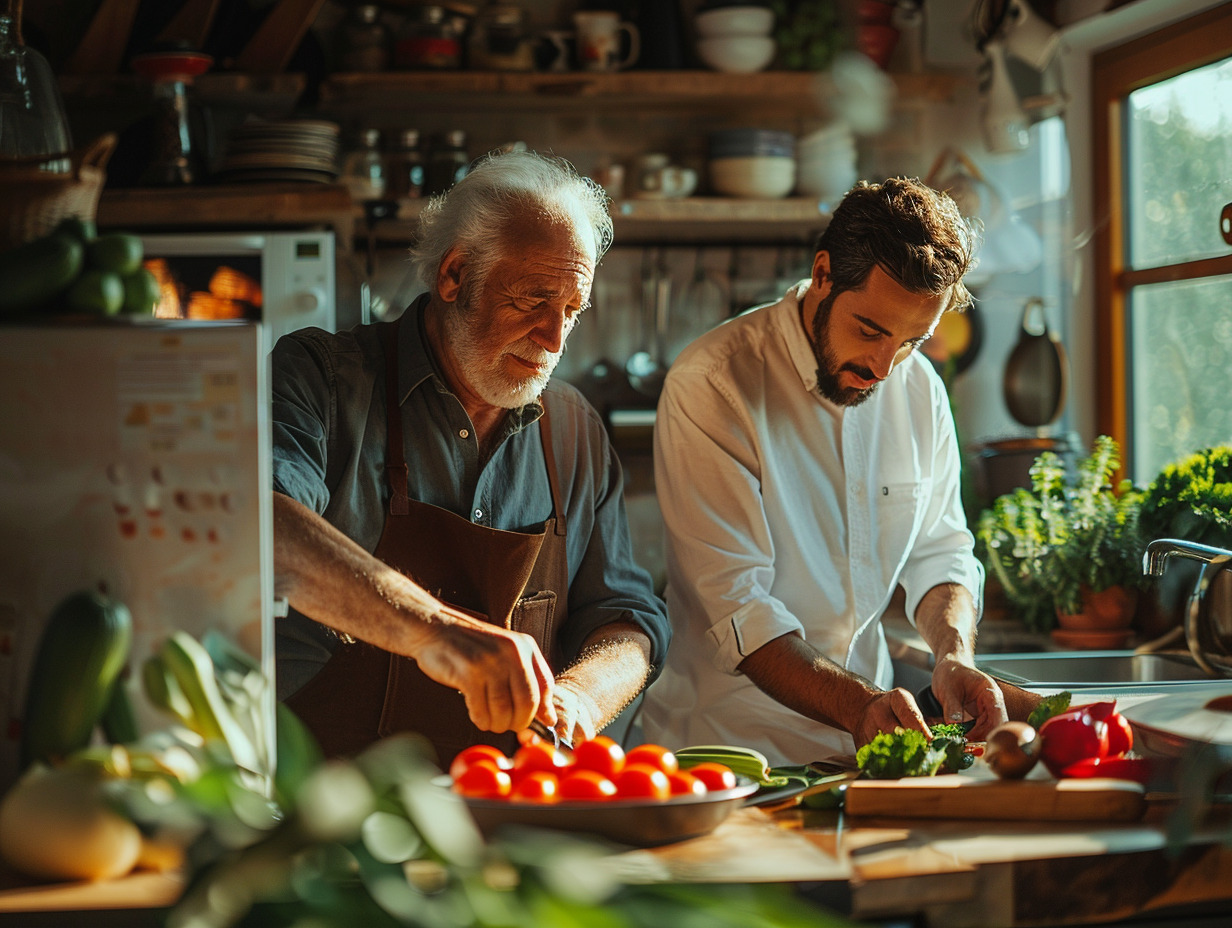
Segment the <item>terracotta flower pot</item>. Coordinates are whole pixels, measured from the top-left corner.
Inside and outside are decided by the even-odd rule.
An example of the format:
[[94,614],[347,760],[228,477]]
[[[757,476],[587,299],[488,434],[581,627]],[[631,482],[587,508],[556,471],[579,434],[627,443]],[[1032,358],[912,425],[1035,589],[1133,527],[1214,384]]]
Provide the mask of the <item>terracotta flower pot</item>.
[[1137,605],[1138,593],[1136,589],[1114,586],[1096,593],[1084,587],[1081,596],[1081,611],[1076,614],[1067,614],[1058,609],[1057,616],[1061,628],[1076,631],[1110,631],[1130,628]]

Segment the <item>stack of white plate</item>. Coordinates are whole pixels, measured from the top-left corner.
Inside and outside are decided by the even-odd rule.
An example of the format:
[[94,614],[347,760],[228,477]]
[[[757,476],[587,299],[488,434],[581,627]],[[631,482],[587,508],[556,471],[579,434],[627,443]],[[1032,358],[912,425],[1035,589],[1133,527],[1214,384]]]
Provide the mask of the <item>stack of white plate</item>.
[[797,172],[797,189],[800,194],[817,197],[822,200],[836,202],[851,188],[857,179],[856,148],[852,132],[845,123],[837,122],[799,138],[796,148]]
[[228,181],[302,181],[330,183],[336,179],[339,150],[339,125],[328,121],[304,119],[285,119],[281,120],[247,122],[239,127],[231,136],[224,159],[217,173],[218,179]]

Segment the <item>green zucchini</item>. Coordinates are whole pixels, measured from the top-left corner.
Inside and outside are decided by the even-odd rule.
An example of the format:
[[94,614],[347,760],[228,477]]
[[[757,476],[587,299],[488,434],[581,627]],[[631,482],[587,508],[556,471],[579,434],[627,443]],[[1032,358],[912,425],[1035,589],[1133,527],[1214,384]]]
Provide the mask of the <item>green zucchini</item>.
[[53,234],[0,253],[0,315],[31,309],[47,302],[68,288],[77,278],[84,266],[85,248],[80,240],[68,234]]
[[34,762],[52,762],[86,746],[112,698],[112,692],[129,657],[132,640],[132,618],[126,605],[95,592],[83,591],[68,596],[53,611],[40,637],[27,691],[21,738],[21,761],[23,768]]

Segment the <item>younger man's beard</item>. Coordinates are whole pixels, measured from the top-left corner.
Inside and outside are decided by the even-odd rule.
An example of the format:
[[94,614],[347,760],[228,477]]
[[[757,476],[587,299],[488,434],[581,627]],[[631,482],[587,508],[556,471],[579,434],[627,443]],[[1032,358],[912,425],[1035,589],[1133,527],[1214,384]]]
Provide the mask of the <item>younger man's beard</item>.
[[868,369],[852,363],[840,364],[831,347],[829,336],[829,323],[833,305],[838,293],[833,289],[819,304],[813,323],[813,351],[817,364],[817,390],[820,395],[837,405],[848,407],[855,407],[866,401],[876,389],[877,384],[864,388],[842,387],[838,377],[843,370],[849,370],[865,380],[873,380],[873,373]]

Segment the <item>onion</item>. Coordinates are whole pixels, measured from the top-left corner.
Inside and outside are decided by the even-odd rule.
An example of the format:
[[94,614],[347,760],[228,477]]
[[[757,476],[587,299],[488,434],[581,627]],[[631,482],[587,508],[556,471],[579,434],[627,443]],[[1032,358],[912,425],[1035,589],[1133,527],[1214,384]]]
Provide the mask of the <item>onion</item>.
[[1037,763],[1037,733],[1033,727],[1023,722],[1009,721],[990,732],[987,738],[983,760],[1001,779],[1022,779]]
[[0,855],[13,869],[33,878],[51,880],[105,880],[125,875],[132,870],[142,849],[142,837],[136,826],[107,805],[100,778],[95,771],[79,768],[49,768],[37,765],[21,778],[0,803]]

